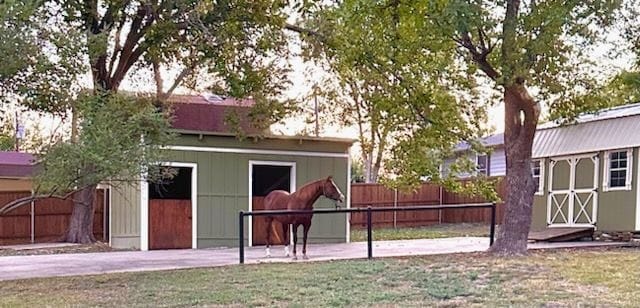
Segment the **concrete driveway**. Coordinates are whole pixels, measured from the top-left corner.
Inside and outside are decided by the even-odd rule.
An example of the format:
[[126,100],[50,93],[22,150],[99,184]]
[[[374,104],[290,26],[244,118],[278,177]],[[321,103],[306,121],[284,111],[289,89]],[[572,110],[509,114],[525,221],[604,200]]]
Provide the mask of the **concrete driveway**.
[[[225,266],[238,264],[238,248],[221,248],[217,249],[134,251],[91,253],[21,256],[12,256],[0,257],[0,281],[41,277],[86,275],[123,272],[153,271],[191,268]],[[488,238],[472,237],[390,241],[374,241],[373,257],[411,256],[485,251],[489,247]],[[271,248],[272,258],[264,258],[264,247],[250,247],[245,250],[246,264],[252,264],[270,262],[307,262],[346,259],[359,259],[368,257],[366,242],[326,244],[312,244],[308,246],[309,260],[294,261],[290,258],[285,258],[282,246]],[[567,243],[544,243],[530,244],[528,249],[606,246],[620,246],[629,243],[603,242],[571,242]]]

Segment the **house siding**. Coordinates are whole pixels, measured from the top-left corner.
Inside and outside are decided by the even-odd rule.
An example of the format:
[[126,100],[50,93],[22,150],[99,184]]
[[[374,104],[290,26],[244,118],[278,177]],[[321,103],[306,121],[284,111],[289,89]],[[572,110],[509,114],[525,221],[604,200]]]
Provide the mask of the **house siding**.
[[502,176],[506,175],[506,163],[505,152],[504,148],[497,148],[492,151],[490,155],[490,176]]

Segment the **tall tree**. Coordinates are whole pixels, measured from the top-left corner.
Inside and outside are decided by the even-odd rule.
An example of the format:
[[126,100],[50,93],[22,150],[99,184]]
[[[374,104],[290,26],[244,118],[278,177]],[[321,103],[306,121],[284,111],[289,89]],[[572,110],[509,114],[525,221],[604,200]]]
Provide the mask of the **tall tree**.
[[[393,168],[400,179],[417,180],[422,175],[437,179],[439,159],[457,141],[470,135],[462,133],[471,125],[458,115],[468,110],[481,109],[479,92],[490,92],[483,100],[499,100],[504,104],[505,122],[505,143],[507,160],[506,213],[498,238],[491,250],[501,254],[524,254],[526,250],[535,187],[530,168],[533,139],[540,114],[541,103],[547,103],[552,110],[574,110],[585,102],[579,99],[600,81],[589,70],[589,55],[606,33],[620,1],[610,0],[570,1],[524,1],[516,0],[494,1],[403,1],[399,0],[377,1],[351,0],[325,9],[315,20],[304,25],[319,30],[320,44],[328,42],[334,37],[342,37],[350,43],[363,39],[368,41],[336,50],[343,57],[361,58],[361,62],[371,65],[373,74],[380,72],[379,82],[387,87],[395,86],[406,91],[390,93],[391,103],[384,108],[386,113],[405,115],[405,106],[416,112],[414,117],[401,116],[403,126],[413,128],[394,148]],[[377,31],[358,33],[362,28]]]
[[[400,164],[412,164],[413,168],[408,168],[397,181],[400,186],[415,184],[425,175],[432,176],[437,173],[439,166],[437,159],[423,160],[424,152],[419,154],[419,161],[412,156],[416,152],[406,151],[411,147],[417,150],[412,140],[421,140],[422,145],[430,144],[431,154],[445,153],[460,139],[471,139],[481,133],[479,125],[484,116],[482,109],[472,102],[477,98],[473,93],[466,97],[453,95],[455,91],[465,91],[454,81],[465,77],[454,66],[455,54],[448,52],[456,46],[452,40],[444,41],[432,26],[423,24],[420,12],[404,9],[407,5],[398,2],[344,1],[339,6],[321,9],[312,19],[305,21],[304,27],[314,29],[306,34],[307,55],[328,69],[335,79],[326,90],[334,101],[332,110],[344,125],[356,125],[359,134],[366,181],[377,181],[379,172],[385,158],[392,156],[396,157],[387,165],[392,169],[400,169]],[[441,74],[449,69],[450,74]],[[423,35],[415,31],[423,31]]]
[[[251,97],[256,101],[254,124],[267,126],[285,110],[276,98],[287,84],[285,78],[287,67],[278,60],[287,55],[286,38],[283,33],[289,1],[267,0],[246,1],[146,0],[141,1],[113,0],[16,1],[8,0],[0,3],[0,49],[13,58],[0,64],[0,93],[3,101],[18,100],[30,109],[64,115],[71,109],[72,139],[49,149],[44,158],[45,173],[50,172],[58,182],[43,181],[42,188],[72,190],[75,204],[70,227],[65,236],[66,242],[93,242],[91,235],[94,192],[97,184],[114,176],[111,168],[118,167],[122,175],[135,176],[138,171],[151,169],[153,143],[160,146],[165,139],[160,114],[141,100],[124,98],[116,94],[125,82],[140,87],[139,77],[148,74],[156,82],[155,104],[166,107],[167,98],[181,85],[193,85],[203,78],[208,82],[208,87],[216,93],[240,98]],[[113,163],[128,151],[139,155],[126,164]],[[124,138],[128,140],[110,140],[99,135],[111,133],[110,138]],[[167,70],[177,70],[175,77],[168,80]],[[126,102],[142,101],[136,109]],[[84,94],[86,88],[90,89],[88,96]],[[120,151],[116,156],[109,151]],[[111,115],[123,118],[107,118]]]

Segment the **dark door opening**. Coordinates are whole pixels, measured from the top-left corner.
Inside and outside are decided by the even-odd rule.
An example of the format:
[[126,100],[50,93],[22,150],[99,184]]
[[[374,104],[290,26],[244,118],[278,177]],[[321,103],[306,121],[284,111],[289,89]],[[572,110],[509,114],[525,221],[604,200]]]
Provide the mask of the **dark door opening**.
[[[283,190],[291,193],[291,176],[292,166],[266,165],[252,165],[252,210],[263,210],[265,206],[263,202],[268,193],[274,190]],[[264,217],[254,217],[252,225],[252,245],[266,245],[266,223]],[[284,238],[281,224],[275,221],[272,226],[270,241],[272,245],[284,245]]]
[[183,249],[192,247],[192,168],[188,167],[174,167],[177,172],[173,178],[166,178],[154,183],[149,183],[149,249]]

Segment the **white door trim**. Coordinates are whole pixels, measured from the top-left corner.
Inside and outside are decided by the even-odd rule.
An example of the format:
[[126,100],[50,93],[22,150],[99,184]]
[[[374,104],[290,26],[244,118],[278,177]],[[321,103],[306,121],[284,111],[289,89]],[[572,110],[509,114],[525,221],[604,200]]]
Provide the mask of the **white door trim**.
[[346,153],[324,152],[309,152],[303,151],[281,150],[271,150],[251,149],[235,148],[213,147],[182,146],[169,146],[165,148],[169,150],[182,151],[191,151],[210,152],[229,153],[252,154],[277,155],[305,156],[320,157],[325,157],[348,158],[350,154]]
[[[248,198],[248,210],[252,211],[253,203],[252,205],[253,190],[252,186],[253,174],[253,168],[255,165],[272,166],[287,166],[291,167],[290,172],[290,192],[292,193],[296,191],[296,162],[286,161],[273,161],[253,160],[249,160],[249,166],[248,187],[249,191]],[[253,226],[252,227],[253,217],[249,215],[248,226],[248,245],[249,247],[253,246],[252,236]]]
[[[198,163],[172,162],[163,162],[159,164],[163,166],[192,168],[191,196],[192,216],[192,249],[197,249],[197,185]],[[140,249],[143,251],[149,250],[149,212],[148,183],[145,179],[146,177],[146,173],[140,182],[141,187],[140,191],[141,197],[141,222],[141,245]]]

